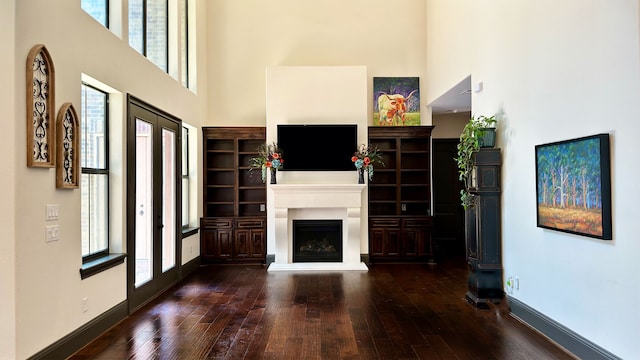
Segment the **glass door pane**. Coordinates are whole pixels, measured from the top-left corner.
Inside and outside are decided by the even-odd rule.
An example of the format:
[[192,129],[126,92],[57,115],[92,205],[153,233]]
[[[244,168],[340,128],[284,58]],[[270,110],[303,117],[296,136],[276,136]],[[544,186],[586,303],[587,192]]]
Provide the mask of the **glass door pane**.
[[176,165],[176,137],[174,132],[168,129],[162,128],[162,176],[163,182],[162,195],[163,199],[162,214],[162,271],[163,273],[175,266],[176,248],[175,250],[176,238]]
[[136,193],[135,238],[135,287],[138,287],[152,279],[153,269],[153,239],[154,235],[153,228],[153,156],[152,125],[140,119],[136,119]]

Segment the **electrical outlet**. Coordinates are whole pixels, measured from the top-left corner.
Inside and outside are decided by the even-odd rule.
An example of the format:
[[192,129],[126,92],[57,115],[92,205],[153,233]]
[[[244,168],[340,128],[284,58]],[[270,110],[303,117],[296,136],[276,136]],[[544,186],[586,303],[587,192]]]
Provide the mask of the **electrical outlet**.
[[260,212],[264,212],[266,211],[266,207],[265,204],[260,204]]
[[401,203],[401,211],[407,211],[407,205],[403,203],[402,205]]
[[505,292],[509,294],[511,294],[513,293],[514,285],[514,279],[513,275],[509,275],[506,280]]
[[85,313],[88,311],[88,298],[86,297],[85,296],[82,300],[82,312]]
[[514,281],[514,285],[516,290],[519,290],[520,284],[520,280],[518,276],[516,276]]

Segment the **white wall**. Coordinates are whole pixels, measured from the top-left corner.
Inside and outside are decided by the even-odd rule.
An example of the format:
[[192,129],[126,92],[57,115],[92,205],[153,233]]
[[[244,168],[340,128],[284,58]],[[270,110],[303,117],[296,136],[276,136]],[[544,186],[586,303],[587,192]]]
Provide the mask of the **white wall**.
[[471,23],[477,2],[469,0],[426,0],[426,50],[427,54],[426,67],[426,92],[423,97],[428,105],[468,76],[471,72],[471,61],[476,51],[473,41],[473,35],[475,31]]
[[[359,144],[365,144],[367,140],[368,117],[367,112],[367,68],[363,66],[276,66],[267,68],[266,134],[268,143],[277,142],[277,124],[354,124],[358,126],[357,140]],[[315,172],[304,172],[288,171],[278,173],[278,183],[319,183],[348,184],[357,182],[357,171]],[[275,240],[275,212],[272,193],[267,183],[267,254],[274,254],[276,249]],[[361,218],[361,253],[368,253],[367,210],[367,195],[366,190],[363,194]],[[311,158],[322,154],[310,154]],[[326,146],[331,146],[329,140]],[[329,111],[327,104],[331,104]]]
[[432,121],[434,128],[432,132],[432,138],[450,138],[454,139],[459,137],[464,127],[472,115],[468,112],[436,115],[432,115]]
[[[400,3],[391,3],[387,0],[334,0],[312,1],[284,0],[226,0],[209,2],[208,54],[209,76],[209,114],[207,125],[232,125],[265,126],[265,66],[366,66],[368,71],[367,85],[368,93],[372,93],[372,77],[377,76],[419,76],[424,90],[425,78],[426,41],[425,28],[425,0],[404,0]],[[371,94],[367,110],[372,119],[373,105]],[[430,125],[422,115],[423,124]]]
[[5,135],[0,144],[0,154],[4,154],[0,163],[0,186],[3,190],[3,199],[0,203],[0,226],[2,230],[0,244],[0,305],[0,347],[0,359],[14,359],[16,355],[15,332],[16,327],[15,300],[16,288],[15,276],[16,274],[15,243],[16,235],[16,180],[14,175],[18,160],[18,155],[24,155],[16,149],[16,137],[26,135],[17,133],[14,119],[18,119],[17,110],[22,103],[14,92],[12,85],[16,79],[23,79],[21,71],[23,66],[18,67],[14,57],[15,37],[15,0],[0,2],[0,44],[3,44],[3,56],[0,56],[0,78],[5,79],[4,84],[0,88],[0,107],[3,111],[3,119],[2,123]]
[[[121,265],[84,280],[78,275],[81,264],[80,229],[80,190],[55,190],[55,169],[26,168],[26,117],[24,99],[26,89],[24,67],[27,54],[32,46],[39,43],[45,44],[51,55],[55,66],[55,89],[56,111],[63,102],[71,101],[79,111],[81,74],[85,73],[123,94],[129,93],[199,128],[206,113],[206,87],[195,89],[197,96],[128,46],[127,42],[105,29],[80,9],[80,1],[21,0],[15,2],[2,2],[2,43],[11,50],[8,57],[0,58],[2,71],[8,71],[6,79],[13,79],[8,95],[0,97],[4,101],[15,99],[15,105],[2,107],[10,109],[4,119],[11,122],[10,134],[1,144],[4,157],[10,159],[1,167],[13,173],[13,179],[1,177],[6,193],[16,196],[3,202],[0,212],[9,212],[1,221],[10,221],[8,244],[3,240],[0,245],[0,258],[12,253],[15,244],[15,261],[0,262],[0,276],[2,280],[2,313],[10,311],[0,327],[0,333],[5,334],[15,317],[15,336],[0,336],[0,358],[26,358],[41,350],[126,299],[126,266]],[[60,204],[60,241],[49,243],[44,242],[45,204]],[[114,126],[121,126],[124,119],[125,109],[122,101],[120,109],[111,113]],[[195,3],[201,10],[193,20],[204,25],[206,0],[199,0]],[[125,248],[126,240],[119,234],[113,234],[112,242],[115,247]],[[112,208],[113,222],[123,221],[124,208]],[[122,161],[125,151],[123,142],[114,151],[122,156],[112,161]],[[112,185],[124,188],[124,174],[120,174]],[[196,78],[206,77],[206,66],[199,66]],[[16,8],[15,31],[3,27],[12,25],[14,3]],[[83,314],[81,303],[83,297],[88,297],[88,311]],[[205,55],[204,41],[196,53]],[[202,57],[191,59],[197,64],[202,65]],[[15,315],[10,309],[16,303]],[[13,291],[12,278],[17,285]],[[116,21],[120,26],[127,21]],[[5,206],[14,208],[10,213]],[[15,36],[15,47],[11,40]],[[200,79],[199,84],[207,83]]]
[[[636,285],[640,272],[635,255],[640,252],[634,216],[640,194],[640,169],[635,165],[640,154],[635,134],[640,130],[637,119],[640,105],[639,8],[637,0],[608,1],[604,0],[532,1],[514,2],[495,0],[480,3],[469,0],[428,0],[428,64],[448,64],[452,66],[428,67],[427,77],[439,83],[429,84],[432,89],[445,89],[456,84],[460,74],[470,69],[473,83],[484,81],[484,91],[473,95],[473,114],[502,113],[497,142],[503,153],[503,194],[502,199],[503,261],[505,273],[520,276],[520,288],[512,296],[618,356],[631,359],[637,357],[637,342],[640,331],[640,312],[636,311],[640,288]],[[613,241],[605,241],[536,228],[534,145],[594,134],[602,132],[611,134],[613,218]],[[443,25],[442,19],[457,11],[473,8],[474,13],[469,21]],[[449,49],[460,38],[460,34],[467,34],[473,39],[463,38],[468,48],[458,52]],[[462,53],[468,54],[464,61],[456,60]]]

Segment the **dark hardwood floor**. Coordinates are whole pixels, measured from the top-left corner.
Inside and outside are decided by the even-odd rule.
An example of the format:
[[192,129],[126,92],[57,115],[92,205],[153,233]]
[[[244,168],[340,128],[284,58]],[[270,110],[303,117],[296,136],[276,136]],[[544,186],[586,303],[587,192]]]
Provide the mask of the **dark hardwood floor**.
[[203,266],[183,282],[102,335],[69,359],[77,359],[388,359],[575,359],[548,340],[511,317],[506,302],[486,310],[475,309],[465,301],[467,271],[463,261],[449,261],[435,266],[419,265],[375,265],[368,272],[350,271],[331,273],[303,272],[267,272],[265,266],[243,265],[213,265]]

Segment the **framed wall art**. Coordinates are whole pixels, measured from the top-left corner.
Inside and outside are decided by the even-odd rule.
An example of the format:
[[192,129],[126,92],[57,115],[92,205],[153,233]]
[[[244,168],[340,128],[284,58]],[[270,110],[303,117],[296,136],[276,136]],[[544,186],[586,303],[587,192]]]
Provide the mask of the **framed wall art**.
[[53,123],[55,116],[55,98],[54,94],[55,84],[55,70],[50,54],[44,45],[38,44],[31,49],[28,55],[26,65],[26,79],[27,85],[26,89],[27,119],[27,167],[55,167],[55,127]]
[[80,154],[80,133],[78,116],[71,102],[63,104],[58,113],[56,125],[56,132],[57,136],[56,141],[56,187],[60,189],[76,189],[79,185],[79,178],[80,164],[79,160]]
[[374,77],[373,84],[374,97],[373,99],[374,105],[373,124],[376,126],[417,126],[421,125],[420,114],[420,102],[419,77]]
[[535,146],[536,173],[537,227],[566,232],[606,240],[612,240],[611,188],[609,134],[599,134],[590,136]]

